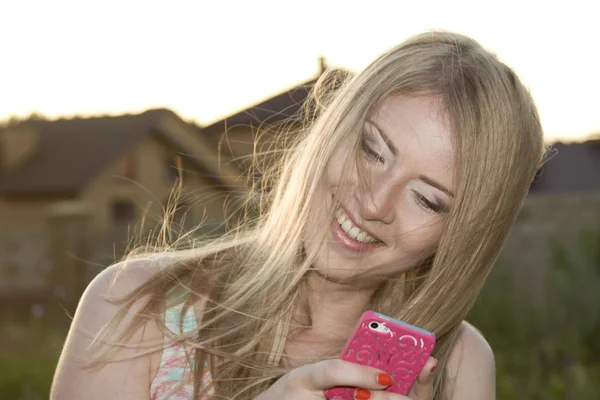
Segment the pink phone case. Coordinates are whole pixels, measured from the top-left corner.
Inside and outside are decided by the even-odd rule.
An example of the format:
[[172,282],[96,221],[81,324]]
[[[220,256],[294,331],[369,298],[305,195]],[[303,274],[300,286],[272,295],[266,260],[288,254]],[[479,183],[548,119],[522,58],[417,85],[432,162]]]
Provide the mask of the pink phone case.
[[[393,384],[385,390],[406,396],[434,349],[435,345],[435,335],[425,330],[372,311],[367,311],[361,316],[354,334],[347,342],[340,357],[344,360],[374,367],[384,371],[393,377]],[[325,391],[326,399],[337,399],[352,400],[355,388],[343,387],[337,387]]]

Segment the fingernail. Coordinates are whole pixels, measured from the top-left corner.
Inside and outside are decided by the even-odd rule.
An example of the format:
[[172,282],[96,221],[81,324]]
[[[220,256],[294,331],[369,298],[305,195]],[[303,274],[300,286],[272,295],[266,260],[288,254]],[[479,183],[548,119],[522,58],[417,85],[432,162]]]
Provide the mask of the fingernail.
[[385,373],[384,373],[377,375],[377,381],[380,385],[384,386],[388,386],[392,385],[393,381],[391,376]]
[[433,366],[431,368],[430,372],[433,372],[435,369],[438,363],[438,362],[436,359],[435,362]]
[[355,388],[354,398],[357,400],[366,400],[370,399],[371,395],[370,391],[369,391],[365,389],[357,388],[356,390]]

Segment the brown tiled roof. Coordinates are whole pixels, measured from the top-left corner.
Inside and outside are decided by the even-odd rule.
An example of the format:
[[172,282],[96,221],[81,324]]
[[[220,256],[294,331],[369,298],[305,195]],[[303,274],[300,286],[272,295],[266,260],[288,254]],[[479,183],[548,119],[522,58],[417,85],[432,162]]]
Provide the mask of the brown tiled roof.
[[227,117],[208,126],[202,128],[203,133],[210,135],[220,134],[224,132],[228,129],[237,126],[250,126],[257,127],[263,123],[275,123],[294,116],[300,111],[317,79],[315,79],[299,85],[287,91],[242,111]]
[[15,127],[31,127],[39,133],[38,143],[34,154],[21,166],[14,169],[0,170],[0,195],[56,194],[74,194],[112,163],[128,153],[141,141],[151,135],[159,133],[159,120],[165,116],[173,116],[179,120],[177,116],[169,110],[160,109],[147,111],[138,115],[130,115],[103,117],[66,119],[53,121],[36,120],[23,122]]

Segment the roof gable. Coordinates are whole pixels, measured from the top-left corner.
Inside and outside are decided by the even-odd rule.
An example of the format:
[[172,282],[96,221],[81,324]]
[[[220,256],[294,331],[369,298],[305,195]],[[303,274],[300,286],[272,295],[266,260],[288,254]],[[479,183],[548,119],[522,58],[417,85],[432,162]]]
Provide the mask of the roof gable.
[[531,193],[579,193],[600,192],[600,140],[590,140],[582,143],[556,143],[552,145],[552,155],[539,172],[532,185]]
[[297,115],[306,101],[312,88],[318,80],[314,79],[279,94],[249,108],[229,116],[210,125],[202,128],[203,133],[210,135],[220,134],[224,132],[229,128],[237,126],[252,126],[256,127],[264,123],[275,123]]

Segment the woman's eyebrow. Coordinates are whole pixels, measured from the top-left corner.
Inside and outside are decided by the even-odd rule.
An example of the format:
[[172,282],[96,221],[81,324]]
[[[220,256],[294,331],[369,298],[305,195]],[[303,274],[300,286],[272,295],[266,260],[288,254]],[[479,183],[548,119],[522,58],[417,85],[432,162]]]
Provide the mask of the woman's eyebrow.
[[373,125],[376,129],[381,137],[389,148],[393,155],[397,155],[398,153],[397,149],[389,138],[385,133],[381,127],[372,120],[367,118],[367,122]]
[[438,182],[433,180],[426,176],[422,175],[418,178],[427,184],[443,192],[449,196],[454,198],[454,194],[448,189],[444,186]]

